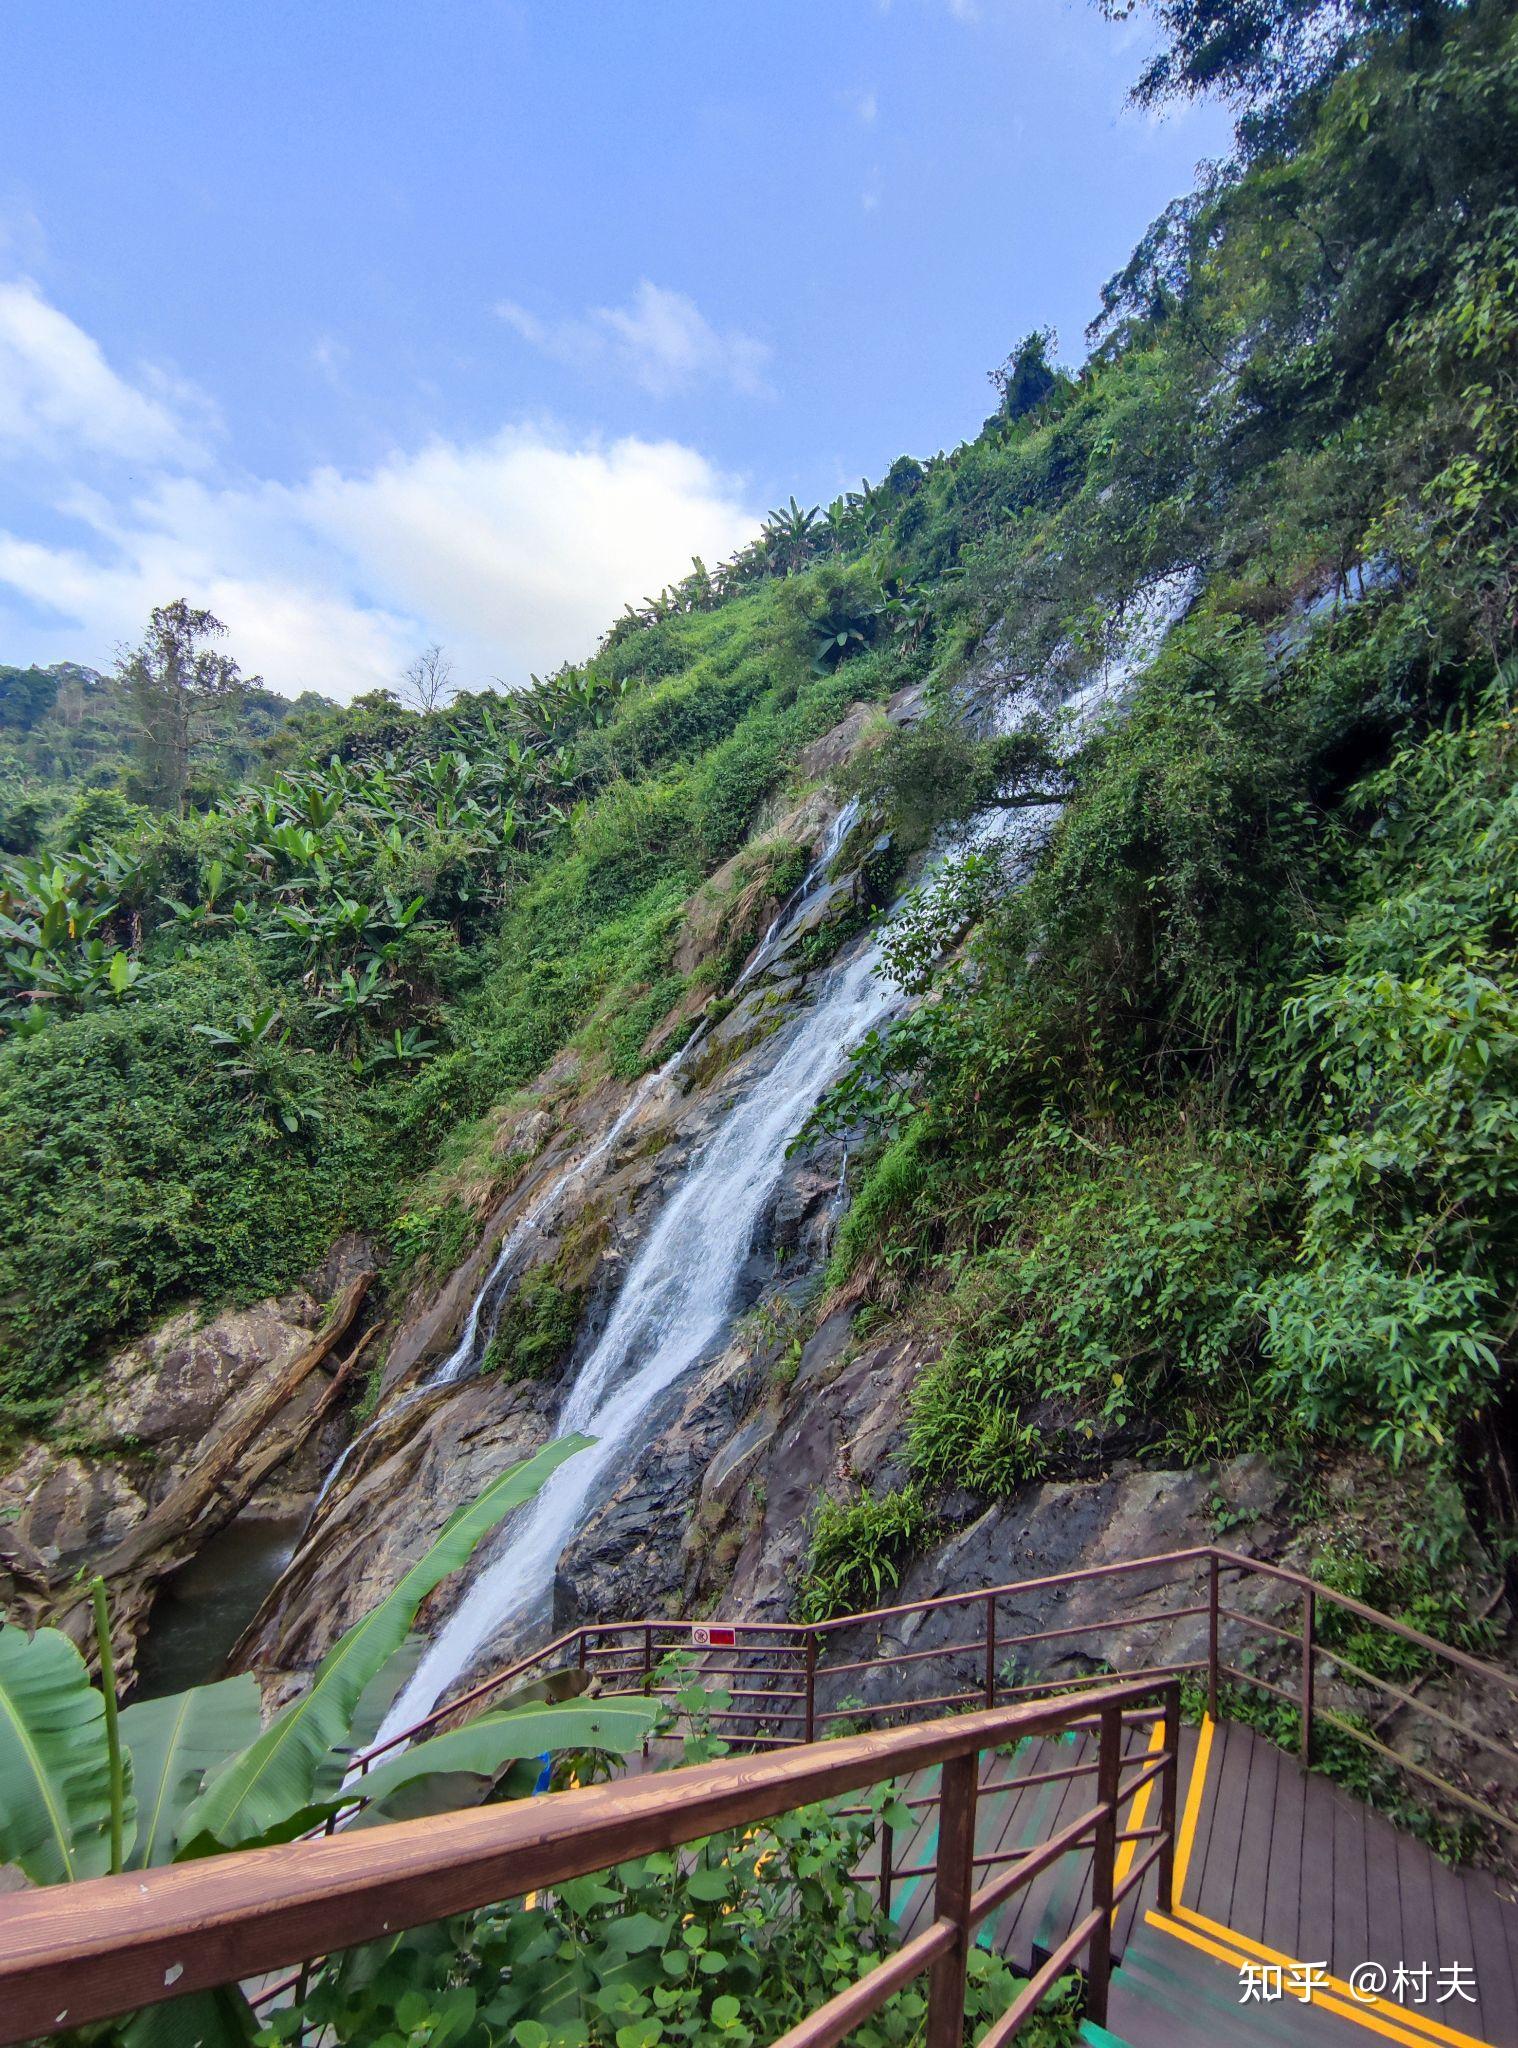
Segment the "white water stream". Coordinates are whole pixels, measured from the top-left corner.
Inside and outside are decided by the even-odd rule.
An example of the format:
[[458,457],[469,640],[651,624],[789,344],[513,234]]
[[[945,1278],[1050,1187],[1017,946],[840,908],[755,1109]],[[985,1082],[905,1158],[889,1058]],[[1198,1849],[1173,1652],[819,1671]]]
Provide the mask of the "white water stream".
[[[901,1006],[901,994],[881,975],[879,937],[821,975],[814,998],[780,1029],[766,1070],[697,1149],[629,1267],[604,1333],[579,1370],[558,1418],[557,1433],[585,1432],[595,1443],[557,1469],[535,1501],[513,1518],[499,1553],[476,1570],[472,1581],[388,1713],[377,1740],[384,1742],[431,1711],[497,1633],[547,1600],[560,1557],[616,1469],[629,1467],[647,1441],[642,1428],[663,1393],[717,1349],[731,1320],[737,1284],[758,1223],[783,1170],[786,1149],[818,1097],[841,1069],[849,1048]],[[1189,581],[1166,577],[1136,609],[1123,652],[1068,701],[1075,729],[1124,692],[1187,600]],[[1057,812],[1048,808],[992,812],[974,824],[972,839],[982,850],[997,842],[1027,852],[1047,833]],[[792,926],[813,893],[853,819],[836,824],[794,906],[776,925]],[[459,1346],[435,1378],[468,1368],[479,1316],[479,1297]],[[640,1093],[581,1168],[605,1151],[643,1098]],[[753,973],[777,934],[773,926],[755,955]]]
[[824,976],[815,1000],[783,1027],[768,1070],[713,1130],[678,1182],[628,1269],[605,1332],[579,1371],[558,1419],[557,1433],[585,1432],[597,1441],[557,1470],[534,1502],[519,1515],[500,1554],[479,1570],[393,1707],[377,1739],[383,1741],[427,1712],[468,1668],[479,1649],[508,1622],[536,1606],[549,1592],[558,1560],[613,1468],[628,1465],[641,1447],[639,1427],[660,1395],[717,1347],[726,1330],[740,1273],[765,1204],[781,1175],[787,1146],[852,1044],[898,1005],[899,993],[875,971],[877,954],[873,944]]
[[[661,1068],[644,1078],[602,1137],[564,1175],[552,1175],[546,1193],[520,1217],[505,1238],[475,1294],[456,1346],[427,1378],[374,1418],[339,1455],[324,1478],[311,1511],[314,1516],[352,1459],[367,1441],[432,1390],[461,1381],[479,1361],[481,1318],[497,1281],[506,1274],[529,1238],[538,1230],[546,1213],[561,1206],[567,1195],[612,1148],[648,1100],[671,1078],[706,1033],[703,1023]],[[789,930],[827,884],[827,874],[859,812],[855,798],[831,821],[820,849],[800,885],[775,916],[734,985],[735,994],[769,963],[777,937]]]

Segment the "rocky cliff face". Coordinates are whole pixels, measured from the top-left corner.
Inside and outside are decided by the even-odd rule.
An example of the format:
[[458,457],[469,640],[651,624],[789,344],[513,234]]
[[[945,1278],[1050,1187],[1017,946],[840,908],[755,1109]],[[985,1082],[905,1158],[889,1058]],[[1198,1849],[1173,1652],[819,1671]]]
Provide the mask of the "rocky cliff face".
[[[388,1334],[378,1409],[344,1447],[337,1422],[308,1427],[321,1389],[310,1384],[280,1420],[292,1453],[255,1499],[255,1510],[313,1505],[302,1543],[238,1651],[277,1699],[398,1579],[457,1507],[554,1434],[565,1386],[600,1336],[630,1263],[700,1145],[786,1053],[776,1028],[814,999],[819,974],[867,943],[862,931],[896,880],[889,849],[856,832],[801,902],[780,900],[785,847],[818,854],[839,814],[838,800],[820,787],[774,818],[691,899],[680,944],[683,973],[739,942],[756,947],[740,980],[720,999],[687,997],[654,1040],[668,1063],[634,1085],[594,1079],[571,1051],[558,1057],[501,1123],[494,1145],[504,1182],[484,1211],[475,1251]],[[858,1335],[849,1303],[820,1300],[821,1277],[848,1183],[845,1146],[828,1141],[787,1162],[748,1242],[727,1335],[655,1405],[634,1453],[616,1470],[561,1558],[551,1611],[532,1618],[533,1635],[579,1621],[713,1611],[765,1621],[792,1617],[818,1497],[900,1483],[909,1391],[931,1353],[921,1332],[888,1326]],[[312,1337],[325,1295],[358,1258],[352,1247],[312,1291],[198,1324],[189,1312],[114,1361],[60,1443],[32,1446],[7,1481],[24,1505],[11,1537],[17,1552],[56,1569],[92,1558],[144,1519],[242,1403]],[[1279,1548],[1284,1484],[1257,1460],[1205,1474],[1159,1472],[1107,1453],[1002,1503],[962,1495],[939,1504],[940,1531],[901,1588],[906,1600],[1205,1541],[1215,1500],[1228,1498],[1244,1543]],[[803,771],[825,777],[869,738],[881,715],[859,708],[814,747]],[[1067,1642],[1054,1668],[1087,1669],[1104,1648],[1098,1637]],[[434,1629],[461,1589],[445,1581],[421,1618]],[[500,1638],[480,1648],[482,1665],[519,1647]],[[950,1637],[930,1618],[920,1648]],[[905,698],[889,714],[909,719],[916,702]]]
[[[644,1083],[586,1089],[572,1057],[554,1062],[496,1149],[525,1166],[488,1215],[475,1254],[395,1333],[379,1413],[337,1474],[295,1558],[242,1648],[277,1693],[398,1578],[455,1507],[553,1434],[564,1385],[599,1337],[630,1262],[701,1142],[775,1058],[774,1027],[808,999],[819,968],[851,946],[882,892],[880,852],[854,837],[833,877],[790,913],[729,996],[707,1007],[678,1060]],[[922,1335],[906,1327],[856,1335],[851,1306],[818,1300],[821,1276],[847,1183],[844,1146],[828,1142],[787,1163],[749,1244],[728,1336],[654,1408],[637,1452],[615,1474],[561,1557],[551,1612],[533,1617],[531,1638],[587,1620],[712,1612],[768,1621],[792,1617],[818,1497],[901,1482],[909,1390],[931,1354]],[[904,1599],[1207,1541],[1215,1499],[1232,1498],[1243,1541],[1278,1547],[1284,1484],[1261,1463],[1244,1460],[1220,1472],[1156,1473],[1109,1448],[1063,1477],[1000,1503],[964,1496],[941,1503],[941,1534],[910,1571]],[[739,932],[757,941],[781,909],[751,846],[709,881],[690,903],[682,944],[686,971]],[[761,839],[817,849],[838,806],[822,792],[769,823]],[[818,744],[815,773],[828,773],[869,737],[870,719],[860,712]],[[529,1327],[541,1304],[572,1305],[572,1339],[554,1356]],[[1098,1638],[1068,1645],[1060,1669],[1089,1665],[1104,1649]],[[445,1582],[421,1619],[433,1631],[461,1590]],[[507,1636],[481,1647],[477,1669],[527,1646]],[[696,1017],[693,1008],[666,1023],[663,1044],[676,1045]]]
[[[639,1083],[587,1085],[572,1054],[553,1062],[495,1146],[517,1164],[516,1178],[487,1214],[476,1249],[443,1288],[406,1318],[389,1347],[380,1408],[329,1486],[300,1549],[244,1643],[243,1654],[275,1689],[316,1660],[336,1634],[394,1582],[456,1506],[553,1434],[563,1389],[602,1332],[628,1266],[692,1157],[735,1103],[785,1056],[776,1030],[811,998],[816,977],[861,937],[890,880],[880,848],[845,849],[839,872],[787,904],[775,884],[777,848],[819,854],[841,807],[824,787],[765,822],[748,847],[710,878],[688,906],[679,962],[686,974],[735,942],[761,942],[784,912],[783,936],[759,945],[728,995],[674,1012],[652,1044],[671,1060]],[[686,1534],[712,1460],[761,1400],[778,1333],[795,1319],[825,1256],[843,1175],[843,1146],[829,1143],[786,1165],[744,1256],[733,1335],[655,1410],[651,1442],[617,1478],[564,1559],[555,1601],[559,1615],[656,1610],[682,1595],[698,1560]],[[837,766],[882,720],[861,707],[814,748],[801,770],[818,776]],[[445,1582],[422,1618],[426,1626],[447,1611],[459,1588]],[[896,702],[887,715],[911,717],[916,698]]]

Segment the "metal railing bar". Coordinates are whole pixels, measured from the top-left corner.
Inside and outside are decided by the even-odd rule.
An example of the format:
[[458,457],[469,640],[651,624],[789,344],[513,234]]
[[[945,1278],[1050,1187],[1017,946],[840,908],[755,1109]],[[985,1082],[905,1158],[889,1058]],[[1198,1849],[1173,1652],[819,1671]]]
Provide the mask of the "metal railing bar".
[[1266,1633],[1296,1645],[1300,1640],[1300,1628],[1286,1628],[1264,1618],[1230,1608],[1220,1602],[1218,1612],[1221,1619],[1229,1620],[1251,1629]]
[[859,1672],[898,1667],[925,1660],[981,1652],[985,1646],[981,1638],[972,1641],[948,1644],[918,1651],[902,1652],[839,1664],[818,1664],[818,1674],[836,1678]]
[[1001,2048],[1012,2039],[1026,2018],[1037,2008],[1046,1994],[1066,1971],[1079,1951],[1088,1944],[1103,1922],[1106,1910],[1098,1908],[1086,1916],[1054,1951],[1042,1967],[1034,1973],[1003,2016],[980,2039],[978,2048]]
[[[821,1624],[735,1622],[718,1624],[740,1635],[777,1639],[742,1644],[745,1654],[803,1656],[806,1644],[850,1628],[866,1627],[943,1607],[984,1605],[993,1613],[997,1604],[1056,1588],[1147,1572],[1173,1575],[1200,1564],[1241,1575],[1251,1573],[1314,1595],[1478,1678],[1497,1683],[1518,1697],[1518,1677],[1288,1568],[1211,1545],[1036,1577],[963,1594],[944,1594],[923,1602],[898,1604],[834,1618]],[[640,1621],[584,1627],[566,1634],[533,1655],[498,1672],[366,1755],[382,1755],[454,1713],[462,1712],[514,1678],[544,1667],[557,1651],[578,1645],[582,1663],[612,1653],[590,1639],[613,1634],[624,1639],[670,1627],[668,1622]],[[1230,1608],[1228,1618],[1277,1634],[1277,1626]],[[1150,1624],[1208,1611],[1190,1607],[1143,1619]],[[684,1639],[661,1646],[666,1654],[700,1649]],[[1171,1668],[1178,1670],[1207,1669],[1205,1659]],[[1004,1689],[1019,1695],[1051,1688],[1044,1687]],[[1029,1632],[1015,1641],[1045,1639],[1042,1632]],[[1138,1617],[1120,1617],[1126,1625],[1141,1625]],[[1092,1630],[1117,1624],[1098,1621],[1089,1625]],[[1086,1633],[1085,1624],[1071,1632]]]
[[1399,1768],[1408,1772],[1491,1823],[1513,1834],[1518,1834],[1518,1821],[1413,1760],[1404,1756],[1335,1712],[1319,1707],[1317,1717],[1376,1752]]
[[[817,1713],[815,1718],[818,1723],[829,1721],[857,1719],[862,1716],[905,1712],[937,1706],[958,1705],[970,1701],[980,1702],[982,1698],[980,1688],[972,1690],[918,1700],[900,1701],[842,1707]],[[1120,1682],[1110,1675],[1107,1683]]]
[[1129,1842],[1136,1843],[1148,1840],[1158,1840],[1167,1835],[1168,1830],[1157,1826],[1119,1832],[1114,1839],[1118,1845]]
[[1300,1709],[1300,1696],[1298,1692],[1284,1688],[1253,1673],[1249,1673],[1220,1661],[1219,1669],[1221,1674],[1240,1683],[1266,1691],[1296,1709]]
[[[1162,1775],[1163,1771],[1176,1760],[1172,1752],[1160,1752],[1154,1758],[1148,1768],[1126,1784],[1121,1786],[1121,1800],[1124,1804],[1155,1779]],[[1139,1761],[1136,1757],[1122,1759],[1124,1763]]]
[[[1056,1691],[1067,1693],[1111,1683],[1116,1675],[1108,1673],[1066,1678],[1055,1678],[1014,1686],[997,1687],[998,1698]],[[1144,1668],[1134,1672],[1120,1674],[1124,1678],[1159,1680],[1207,1668],[1207,1659],[1198,1659]]]
[[1102,1802],[1069,1824],[1035,1850],[1015,1853],[1017,1859],[1009,1869],[971,1895],[968,1911],[968,1924],[973,1928],[999,1907],[1019,1889],[1069,1850],[1079,1845],[1110,1812],[1107,1802]]
[[1125,1560],[978,1589],[972,1592],[940,1595],[923,1601],[900,1603],[836,1618],[812,1625],[819,1635],[955,1605],[980,1604],[993,1597],[998,1601],[1059,1586],[1150,1570],[1175,1570],[1182,1565],[1207,1561],[1214,1546],[1194,1546],[1179,1551],[1131,1560]]
[[1503,1743],[1459,1722],[1439,1708],[1421,1699],[1392,1682],[1373,1673],[1336,1651],[1324,1647],[1320,1641],[1316,1646],[1319,1657],[1352,1674],[1357,1680],[1375,1686],[1409,1708],[1429,1717],[1465,1740],[1474,1743],[1507,1762],[1518,1762],[1518,1746]]
[[[1114,1910],[1129,1893],[1140,1884],[1149,1870],[1163,1855],[1166,1845],[1162,1839],[1157,1845],[1138,1860],[1114,1891],[1113,1904]],[[1146,1830],[1142,1835],[1135,1837],[1119,1837],[1119,1840],[1130,1839],[1144,1839],[1153,1834],[1163,1834],[1163,1830]]]
[[868,1974],[787,2031],[773,2044],[773,2048],[832,2048],[880,2008],[893,1993],[922,1972],[953,1946],[958,1931],[952,1921],[946,1919],[937,1921],[905,1944]]
[[444,1719],[487,1697],[508,1683],[542,1667],[556,1652],[579,1643],[585,1631],[577,1629],[566,1633],[531,1655],[501,1669],[461,1695],[439,1707],[384,1742],[376,1744],[361,1753],[355,1761],[370,1761],[406,1743]]
[[[1163,1707],[1157,1706],[1124,1712],[1121,1718],[1125,1726],[1152,1726],[1154,1722],[1162,1717]],[[1096,1728],[1099,1724],[1100,1715],[1085,1714],[1069,1722],[1072,1729]]]
[[1090,1634],[1121,1627],[1151,1626],[1205,1615],[1210,1611],[1206,1602],[1165,1611],[1131,1615],[1122,1615],[1012,1636],[998,1631],[998,1644],[1001,1649],[1012,1650],[1024,1644]]
[[1014,1788],[1018,1791],[1035,1786],[1069,1780],[1081,1776],[1094,1775],[1098,1767],[1095,1762],[1024,1775],[1014,1775],[987,1789],[997,1790]]
[[1220,1663],[1218,1669],[1224,1677],[1230,1677],[1241,1686],[1258,1686],[1261,1692],[1269,1692],[1289,1705],[1301,1709],[1301,1695],[1277,1685],[1256,1671],[1239,1671],[1239,1666]]
[[1442,1644],[1427,1634],[1326,1585],[1283,1567],[1215,1546],[1220,1561],[1226,1568],[1256,1572],[1293,1586],[1300,1591],[1312,1591],[1319,1597],[1436,1655],[1454,1663],[1474,1675],[1500,1684],[1518,1696],[1518,1676],[1450,1645]]

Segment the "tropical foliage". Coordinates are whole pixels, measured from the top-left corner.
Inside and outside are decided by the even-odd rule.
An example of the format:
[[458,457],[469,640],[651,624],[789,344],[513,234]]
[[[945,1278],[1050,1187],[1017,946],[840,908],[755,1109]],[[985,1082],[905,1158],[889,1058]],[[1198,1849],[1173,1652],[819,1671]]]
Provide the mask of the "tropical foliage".
[[[536,1784],[545,1752],[627,1751],[641,1745],[656,1716],[650,1703],[633,1699],[504,1702],[464,1727],[404,1746],[357,1781],[350,1770],[353,1751],[371,1738],[396,1682],[387,1678],[423,1600],[505,1515],[531,1498],[559,1464],[587,1441],[568,1437],[503,1473],[476,1501],[460,1509],[389,1595],[329,1649],[305,1690],[262,1727],[258,1685],[249,1673],[115,1710],[107,1626],[100,1635],[104,1682],[94,1686],[78,1648],[57,1630],[24,1631],[0,1622],[0,1861],[17,1867],[35,1884],[52,1884],[283,1841],[340,1818],[357,1825],[427,1810],[429,1798],[456,1805],[466,1783],[480,1796],[518,1796]],[[204,2043],[251,2039],[255,2018],[236,1986],[147,2011],[113,2030],[134,2043],[185,2038],[192,2027]]]

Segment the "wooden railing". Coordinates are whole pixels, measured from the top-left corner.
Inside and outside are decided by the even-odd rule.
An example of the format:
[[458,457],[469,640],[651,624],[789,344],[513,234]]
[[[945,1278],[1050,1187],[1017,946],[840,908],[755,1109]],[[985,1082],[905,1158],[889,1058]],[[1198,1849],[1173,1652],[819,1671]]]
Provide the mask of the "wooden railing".
[[[753,1749],[808,1743],[845,1725],[876,1725],[933,1711],[985,1707],[1122,1678],[1191,1678],[1216,1718],[1230,1685],[1255,1690],[1296,1709],[1300,1754],[1309,1767],[1319,1759],[1323,1727],[1358,1743],[1425,1788],[1518,1840],[1518,1748],[1419,1696],[1415,1687],[1377,1673],[1323,1640],[1324,1617],[1334,1613],[1417,1651],[1431,1674],[1455,1675],[1487,1691],[1493,1726],[1510,1728],[1518,1716],[1518,1677],[1300,1573],[1211,1544],[851,1614],[816,1624],[646,1620],[579,1627],[493,1675],[356,1761],[358,1768],[450,1717],[469,1713],[503,1688],[560,1669],[582,1669],[608,1689],[634,1689],[673,1698],[689,1680],[667,1672],[670,1659],[695,1659],[700,1680],[729,1690],[732,1704],[717,1716],[719,1731]],[[1030,1630],[1009,1625],[1007,1609],[1032,1599],[1100,1585],[1113,1591],[1108,1610],[1071,1623]],[[1064,1673],[1018,1680],[1006,1675],[1009,1661],[1061,1645],[1085,1647],[1105,1639],[1108,1670],[1084,1679]],[[1384,1721],[1404,1715],[1460,1753],[1464,1783],[1382,1739]],[[1166,1630],[1193,1621],[1204,1653],[1134,1664],[1124,1644],[1137,1630]],[[1366,1726],[1320,1701],[1320,1689],[1336,1673],[1351,1689],[1373,1692],[1387,1703],[1383,1723]],[[922,1649],[893,1649],[889,1642],[901,1623],[938,1615],[966,1617],[954,1640]],[[1228,1596],[1246,1580],[1277,1595],[1277,1617],[1245,1610]],[[878,1698],[839,1701],[840,1686],[868,1679]],[[1509,1811],[1475,1787],[1510,1782]],[[1135,1597],[1128,1589],[1135,1580],[1166,1582]],[[913,1689],[920,1670],[932,1678],[925,1694]],[[854,1655],[834,1657],[852,1638]]]
[[[968,1952],[976,1927],[1060,1856],[1091,1853],[1087,1910],[985,2036],[981,2048],[1002,2048],[1059,1980],[1083,1960],[1087,2013],[1105,2019],[1113,1912],[1154,1867],[1161,1910],[1171,1907],[1180,1725],[1178,1684],[1107,1684],[1074,1697],[973,1712],[922,1724],[683,1768],[534,1799],[24,1893],[0,1900],[0,2044],[25,2041],[318,1958],[409,1928],[553,1887],[626,1861],[931,1768],[940,1768],[939,1813],[933,1922],[784,2036],[782,2048],[829,2048],[923,1972],[929,1976],[927,2048],[960,2048]],[[1079,1728],[1095,1732],[1096,1758],[1047,1777],[1095,1776],[1094,1801],[1088,1810],[1038,1847],[976,1854],[975,1817],[982,1751]],[[1123,1830],[1121,1809],[1157,1777],[1161,1788],[1158,1826]],[[1162,1744],[1125,1757],[1127,1726],[1163,1720]],[[1143,1845],[1147,1849],[1117,1878],[1119,1845]],[[882,1885],[889,1885],[889,1857],[882,1848]]]

